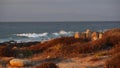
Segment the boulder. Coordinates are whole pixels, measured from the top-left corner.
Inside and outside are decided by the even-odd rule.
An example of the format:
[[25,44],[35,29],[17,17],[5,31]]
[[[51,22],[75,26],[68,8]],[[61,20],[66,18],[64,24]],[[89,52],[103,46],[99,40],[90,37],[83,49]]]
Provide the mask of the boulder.
[[91,38],[92,31],[91,33],[90,29],[87,29],[85,33],[86,33],[86,38]]
[[30,60],[18,59],[14,59],[10,60],[9,64],[10,62],[10,66],[15,67],[22,67],[28,65],[30,65],[31,61]]
[[103,33],[99,33],[99,39],[101,39],[103,37]]
[[75,32],[74,38],[80,38],[80,33],[79,32]]
[[93,42],[94,40],[98,40],[99,38],[99,33],[97,32],[93,32],[92,34],[92,38]]

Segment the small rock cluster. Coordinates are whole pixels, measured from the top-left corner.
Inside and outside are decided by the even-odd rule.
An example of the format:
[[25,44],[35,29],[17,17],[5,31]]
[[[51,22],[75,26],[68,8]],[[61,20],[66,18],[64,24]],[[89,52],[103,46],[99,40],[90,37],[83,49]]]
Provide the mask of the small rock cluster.
[[103,34],[103,32],[93,32],[89,29],[88,29],[84,32],[79,33],[81,32],[75,32],[74,37],[75,38],[88,38],[92,40],[92,41],[97,40],[102,38]]

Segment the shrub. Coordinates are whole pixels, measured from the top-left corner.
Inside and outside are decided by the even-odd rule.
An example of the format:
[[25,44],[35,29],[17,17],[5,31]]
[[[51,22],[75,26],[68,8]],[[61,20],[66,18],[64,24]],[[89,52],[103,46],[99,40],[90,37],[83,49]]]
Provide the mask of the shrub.
[[32,51],[28,50],[25,50],[21,53],[23,53],[24,57],[28,57],[33,55]]
[[110,50],[110,53],[113,55],[119,53],[120,53],[120,44],[118,44]]
[[105,68],[120,68],[120,53],[119,53],[115,55],[111,58],[112,59],[107,60],[105,64]]
[[60,37],[62,38],[57,38],[43,43],[43,44],[40,45],[40,49],[44,50],[52,46],[54,46],[58,44],[70,45],[78,42],[87,42],[88,40],[80,38],[77,39],[73,37]]
[[3,56],[4,55],[6,46],[0,46],[0,56]]
[[14,51],[15,56],[13,57],[21,58],[25,58],[29,57],[33,55],[32,51],[28,50],[14,50],[15,52]]
[[36,68],[58,68],[55,63],[49,62],[44,62],[46,63],[42,63],[42,64],[37,66]]
[[110,50],[110,52],[112,56],[112,58],[106,61],[105,66],[107,68],[120,68],[120,63],[119,65],[120,61],[120,43],[118,44]]

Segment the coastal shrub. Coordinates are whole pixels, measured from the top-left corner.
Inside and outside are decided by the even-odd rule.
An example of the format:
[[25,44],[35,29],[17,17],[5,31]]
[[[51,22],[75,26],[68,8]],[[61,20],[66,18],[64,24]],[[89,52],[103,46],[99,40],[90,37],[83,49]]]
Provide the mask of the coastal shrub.
[[110,59],[106,61],[105,66],[107,68],[120,68],[120,63],[119,65],[120,61],[120,43],[118,44],[110,50],[110,51],[112,58],[110,58]]
[[73,37],[61,37],[59,38],[51,39],[51,40],[41,43],[34,45],[33,45],[29,47],[24,48],[26,49],[36,51],[42,52],[51,47],[58,45],[58,44],[71,45],[78,42],[84,43],[90,41],[87,39],[83,39],[81,38],[77,39]]
[[78,38],[80,39],[77,39],[73,37],[60,37],[62,38],[57,38],[46,42],[40,45],[42,46],[40,48],[44,50],[52,46],[54,46],[58,44],[70,45],[78,42],[87,42],[89,40]]
[[115,54],[120,53],[120,43],[118,44],[110,50],[110,52],[113,56]]
[[120,41],[120,28],[114,28],[116,29],[112,29],[105,32],[103,36],[103,41],[107,42],[105,43],[108,44],[108,46],[112,46],[118,44]]
[[0,56],[3,56],[4,55],[6,46],[0,46]]
[[56,64],[51,62],[46,62],[41,64],[34,68],[58,68]]
[[105,68],[120,68],[120,53],[113,55],[113,57],[111,59],[107,60],[105,64]]
[[14,51],[12,49],[13,46],[6,46],[6,48],[2,51],[4,52],[3,55],[9,57],[13,57],[14,55]]
[[106,31],[105,32],[103,36],[104,37],[108,36],[119,35],[120,31],[120,28],[113,28],[115,29],[111,29]]
[[22,52],[24,56],[24,57],[28,57],[33,55],[32,51],[28,50],[23,50]]

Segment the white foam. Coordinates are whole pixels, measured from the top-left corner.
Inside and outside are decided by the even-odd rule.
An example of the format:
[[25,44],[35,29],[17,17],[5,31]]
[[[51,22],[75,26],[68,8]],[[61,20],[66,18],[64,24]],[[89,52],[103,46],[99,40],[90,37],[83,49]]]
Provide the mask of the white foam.
[[62,29],[59,33],[60,34],[64,34],[62,35],[67,34],[69,33],[63,30]]
[[17,34],[13,34],[20,37],[25,37],[34,38],[43,36],[47,36],[48,33],[46,32],[44,33],[39,33],[41,34],[33,33],[27,33]]
[[70,31],[66,32],[68,31],[61,30],[61,31],[53,33],[52,34],[56,36],[59,36],[63,35],[68,36],[66,35],[70,36],[68,35],[73,35],[74,32]]
[[[62,37],[65,36],[63,37],[68,36],[73,36],[74,34],[75,33],[71,31],[67,31],[61,30],[62,31],[51,33],[46,32],[44,33],[25,33],[17,34],[13,34],[15,38],[12,39],[13,40],[20,42],[25,41],[23,42],[36,41],[42,41],[40,42],[45,41],[55,38],[58,38],[62,36]],[[15,37],[15,36],[16,36],[17,37]]]
[[59,33],[56,32],[51,34],[54,34],[52,35],[59,36]]

